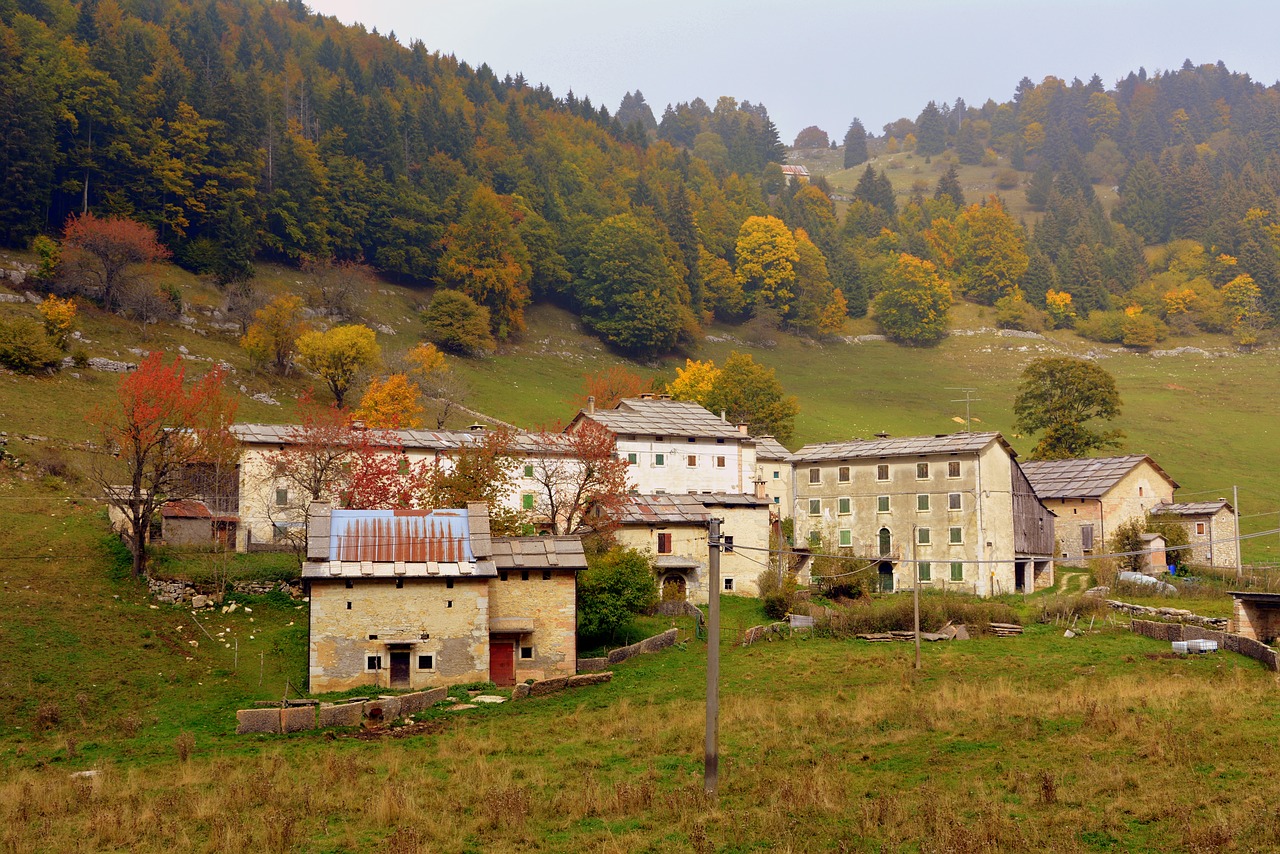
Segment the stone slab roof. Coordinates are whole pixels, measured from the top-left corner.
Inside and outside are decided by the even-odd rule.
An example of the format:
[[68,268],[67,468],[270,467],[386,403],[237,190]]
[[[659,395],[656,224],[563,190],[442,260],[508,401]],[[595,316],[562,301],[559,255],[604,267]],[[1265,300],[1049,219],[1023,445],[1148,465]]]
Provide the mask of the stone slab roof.
[[772,436],[762,436],[756,438],[756,457],[758,461],[773,461],[790,462],[793,457],[792,453]]
[[642,434],[662,436],[733,439],[737,441],[754,442],[750,437],[742,433],[737,427],[695,403],[655,398],[629,398],[621,400],[614,409],[597,410],[593,413],[580,412],[578,418],[590,418],[616,434]]
[[1089,498],[1100,498],[1136,467],[1145,461],[1176,488],[1177,484],[1147,455],[1127,455],[1114,457],[1073,459],[1021,463],[1022,470],[1041,499]]
[[878,438],[869,440],[857,439],[844,442],[831,442],[806,445],[792,455],[792,461],[798,464],[817,462],[860,459],[878,459],[948,454],[977,454],[993,442],[998,442],[1005,446],[1012,457],[1017,455],[998,432],[963,432],[931,436]]
[[[398,430],[371,430],[382,442],[409,450],[430,450],[445,452],[475,445],[483,441],[485,430],[437,431],[414,429]],[[232,425],[231,431],[243,444],[281,445],[298,443],[302,427],[296,424],[257,424],[244,423]],[[521,432],[511,433],[509,448],[515,454],[528,455],[570,453],[568,439],[563,434],[551,432]]]
[[491,556],[492,544],[487,508],[482,504],[471,504],[465,509],[431,510],[331,510],[324,502],[315,502],[308,513],[308,560],[301,573],[305,578],[476,577],[494,577],[497,571]]
[[563,569],[584,570],[587,565],[581,538],[576,536],[554,536],[536,537],[494,537],[492,543],[494,564],[500,569]]
[[767,508],[773,506],[769,499],[744,494],[728,493],[708,493],[690,494],[675,493],[665,494],[629,495],[622,507],[619,523],[628,525],[684,524],[706,526],[712,515],[711,508],[736,507],[754,507]]
[[1215,501],[1186,503],[1161,503],[1151,509],[1151,514],[1164,515],[1191,516],[1211,516],[1225,508],[1231,510],[1230,502],[1224,499],[1219,499]]

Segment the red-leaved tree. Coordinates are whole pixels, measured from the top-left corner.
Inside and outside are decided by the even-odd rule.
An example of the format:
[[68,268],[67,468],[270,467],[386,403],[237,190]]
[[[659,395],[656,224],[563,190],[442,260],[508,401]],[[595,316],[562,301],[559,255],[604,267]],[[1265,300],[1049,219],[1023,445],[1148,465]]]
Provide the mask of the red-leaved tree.
[[538,487],[534,509],[542,523],[549,526],[553,534],[569,534],[582,530],[604,533],[613,529],[618,523],[622,506],[629,489],[627,461],[618,456],[616,438],[612,432],[593,421],[583,420],[572,432],[535,434],[538,448],[532,459],[532,478]]
[[653,391],[653,381],[644,378],[619,365],[615,365],[601,371],[585,376],[581,393],[575,401],[581,409],[588,405],[588,398],[594,398],[595,406],[602,409],[612,408],[624,398],[635,397],[645,392]]
[[104,308],[113,310],[119,307],[121,295],[131,266],[164,260],[170,256],[169,250],[160,243],[154,229],[142,223],[122,217],[96,217],[92,212],[68,218],[64,233],[64,260],[87,282],[99,290]]
[[160,352],[148,355],[135,371],[121,378],[115,400],[94,410],[88,418],[99,431],[99,454],[89,471],[90,477],[102,490],[108,502],[119,511],[124,521],[123,534],[133,553],[132,570],[135,579],[147,572],[147,535],[156,511],[167,501],[192,497],[197,481],[190,476],[193,468],[233,466],[237,446],[230,430],[236,411],[236,401],[226,393],[223,371],[216,367],[192,386],[185,385],[185,371],[181,362],[166,363]]

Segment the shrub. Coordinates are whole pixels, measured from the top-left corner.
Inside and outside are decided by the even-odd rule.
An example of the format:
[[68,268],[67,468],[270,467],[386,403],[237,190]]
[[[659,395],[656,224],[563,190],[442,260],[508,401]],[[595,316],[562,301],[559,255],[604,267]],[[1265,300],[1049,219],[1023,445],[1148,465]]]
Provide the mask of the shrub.
[[[914,622],[914,605],[910,596],[895,596],[887,599],[873,600],[866,599],[838,608],[819,625],[824,631],[836,637],[851,637],[859,634],[912,630]],[[992,622],[1020,624],[1021,620],[1010,606],[1002,602],[980,601],[964,598],[922,594],[920,598],[920,625],[922,631],[937,631],[948,623],[965,624],[973,633],[984,634]]]
[[5,322],[0,320],[0,364],[15,371],[30,373],[59,366],[61,362],[61,353],[55,344],[49,340],[41,323],[29,317],[18,317]]
[[1058,595],[1041,600],[1037,622],[1048,623],[1060,619],[1067,620],[1105,616],[1110,610],[1104,599],[1094,596],[1075,595],[1077,596]]
[[1003,190],[1007,190],[1015,188],[1022,182],[1019,174],[1016,170],[1010,169],[1001,169],[995,176],[995,181],[998,188]]
[[195,739],[192,733],[188,731],[184,731],[179,734],[175,740],[175,749],[180,762],[184,763],[188,761],[195,745]]
[[996,303],[996,323],[999,328],[1036,332],[1043,332],[1046,327],[1046,314],[1027,301],[1020,293],[1013,293],[1000,298]]
[[616,547],[598,556],[588,558],[588,569],[579,576],[578,599],[578,626],[581,636],[602,639],[611,638],[630,621],[633,616],[651,609],[659,601],[656,579],[646,555],[631,548]]
[[1125,335],[1125,326],[1128,319],[1123,311],[1100,311],[1096,310],[1090,312],[1087,318],[1077,321],[1076,330],[1079,335],[1087,339],[1104,343],[1122,343]]

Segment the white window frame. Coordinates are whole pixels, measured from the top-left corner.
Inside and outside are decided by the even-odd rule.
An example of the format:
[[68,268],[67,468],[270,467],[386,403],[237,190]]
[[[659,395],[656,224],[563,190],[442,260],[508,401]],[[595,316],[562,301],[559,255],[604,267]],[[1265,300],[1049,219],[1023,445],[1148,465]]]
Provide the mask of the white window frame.
[[928,480],[930,476],[929,463],[927,462],[916,462],[916,480]]
[[837,483],[847,483],[851,482],[851,468],[848,466],[840,466],[837,470]]
[[821,467],[809,467],[809,478],[808,483],[811,485],[820,485],[822,482],[821,471]]
[[891,503],[889,495],[879,495],[877,498],[877,513],[887,513],[891,512]]
[[653,458],[652,467],[665,467],[666,464],[665,453],[661,452],[655,452]]
[[916,496],[917,512],[927,512],[931,510],[930,493],[918,493]]
[[847,516],[852,514],[852,497],[841,497],[837,499],[837,515]]
[[844,548],[849,548],[853,546],[852,529],[846,528],[838,529],[838,546]]
[[888,464],[877,464],[876,477],[877,482],[886,482],[890,480],[890,470]]
[[916,530],[916,541],[917,545],[931,545],[931,528],[927,527],[918,527]]
[[962,493],[956,492],[948,493],[948,508],[949,512],[961,511],[963,507]]
[[809,499],[808,515],[813,516],[821,516],[821,499]]
[[686,454],[686,468],[696,468],[698,464],[698,459],[696,454]]
[[[964,582],[964,563],[960,561],[952,561],[950,568],[950,580],[953,582]],[[957,566],[959,569],[959,573],[957,573]]]
[[[948,466],[947,477],[950,479],[957,479],[963,476],[960,461],[956,460],[948,461]],[[955,475],[951,473],[953,466],[956,472]]]

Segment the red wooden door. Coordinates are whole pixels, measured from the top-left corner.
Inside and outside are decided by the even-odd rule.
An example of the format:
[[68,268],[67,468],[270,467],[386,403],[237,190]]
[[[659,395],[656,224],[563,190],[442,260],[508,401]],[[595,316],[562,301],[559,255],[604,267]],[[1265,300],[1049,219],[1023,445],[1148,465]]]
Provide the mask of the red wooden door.
[[490,642],[490,681],[500,686],[509,686],[515,684],[515,667],[514,644],[509,642]]

